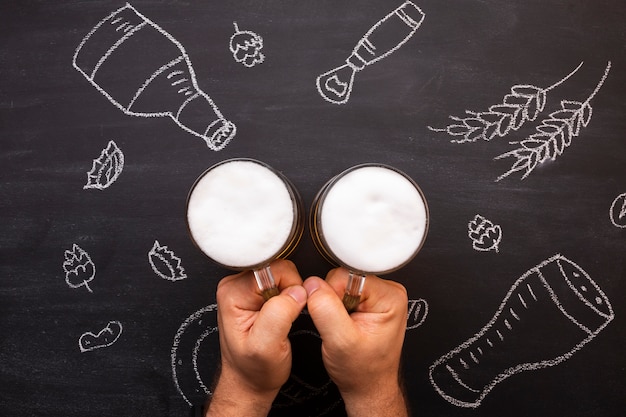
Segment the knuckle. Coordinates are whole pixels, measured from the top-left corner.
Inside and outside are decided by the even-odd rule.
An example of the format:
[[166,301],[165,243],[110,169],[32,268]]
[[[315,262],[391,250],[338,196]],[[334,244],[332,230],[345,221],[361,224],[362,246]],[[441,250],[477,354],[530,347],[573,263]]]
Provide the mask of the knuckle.
[[349,275],[349,271],[346,268],[340,267],[332,269],[327,273],[326,278],[327,283],[332,283],[338,281],[336,280],[344,279]]
[[226,280],[222,280],[218,282],[216,293],[216,298],[219,304],[220,300],[224,300],[228,293],[228,283]]
[[389,280],[387,281],[391,296],[399,301],[404,301],[404,300],[408,301],[408,293],[406,287],[402,284],[396,281]]
[[395,285],[396,283],[397,294],[398,298],[408,302],[408,292],[405,286],[401,284],[396,282]]
[[291,260],[285,259],[279,259],[272,262],[272,268],[277,270],[281,270],[291,272],[297,272],[297,269],[295,265]]

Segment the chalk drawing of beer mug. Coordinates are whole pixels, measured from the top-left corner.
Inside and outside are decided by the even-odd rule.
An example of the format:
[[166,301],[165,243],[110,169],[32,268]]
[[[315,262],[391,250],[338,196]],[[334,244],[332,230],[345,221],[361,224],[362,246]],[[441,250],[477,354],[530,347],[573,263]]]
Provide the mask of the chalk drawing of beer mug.
[[199,88],[191,62],[183,46],[167,32],[133,8],[130,4],[126,4],[103,19],[84,37],[74,53],[73,66],[99,91],[113,104],[128,115],[143,117],[170,117],[184,130],[205,140],[209,148],[216,151],[226,146],[236,133],[235,125],[224,118],[210,97]]
[[315,197],[309,217],[311,235],[318,250],[331,264],[343,266],[351,271],[343,300],[348,311],[354,310],[358,305],[367,274],[379,275],[396,271],[411,261],[420,250],[426,239],[429,221],[429,212],[425,197],[418,185],[406,174],[385,164],[369,163],[352,167],[339,174],[326,183]]
[[492,319],[474,336],[434,362],[429,371],[430,381],[440,395],[455,406],[477,408],[490,391],[499,383],[517,373],[554,366],[568,359],[599,333],[614,317],[613,309],[607,297],[587,273],[576,264],[558,253],[528,271],[515,282],[503,300]]
[[269,265],[272,261],[288,257],[300,241],[304,228],[304,213],[301,199],[297,191],[290,181],[279,172],[261,161],[247,158],[236,158],[220,162],[207,169],[193,184],[187,202],[187,223],[191,239],[199,249],[212,260],[225,268],[239,271],[252,270],[261,293],[266,300],[279,293]]

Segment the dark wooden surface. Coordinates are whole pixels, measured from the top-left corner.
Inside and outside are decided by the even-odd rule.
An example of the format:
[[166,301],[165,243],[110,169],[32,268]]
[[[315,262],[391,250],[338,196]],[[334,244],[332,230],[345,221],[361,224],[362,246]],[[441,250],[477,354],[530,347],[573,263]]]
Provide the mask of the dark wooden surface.
[[[426,16],[413,37],[389,56],[356,74],[352,95],[344,106],[325,102],[315,89],[315,77],[341,64],[369,28],[401,2],[272,1],[136,2],[131,5],[183,45],[192,63],[198,84],[237,127],[237,135],[222,151],[211,151],[202,140],[179,128],[170,118],[144,118],[127,115],[114,106],[72,66],[72,57],[82,38],[102,19],[125,3],[108,1],[2,2],[0,17],[0,414],[8,416],[182,416],[205,396],[199,379],[209,386],[219,357],[213,309],[217,281],[229,272],[215,267],[194,247],[186,231],[184,212],[188,189],[204,168],[229,157],[253,157],[280,169],[296,186],[308,207],[319,188],[333,175],[360,162],[381,162],[402,169],[420,184],[430,205],[431,228],[424,248],[406,268],[387,276],[406,285],[410,299],[425,299],[430,309],[423,325],[407,331],[403,369],[408,397],[415,416],[623,416],[626,409],[626,298],[626,230],[611,223],[610,204],[626,190],[625,11],[622,1],[416,1]],[[558,253],[578,264],[610,299],[615,317],[596,337],[560,365],[519,374],[497,384],[476,410],[452,405],[439,395],[429,381],[429,368],[437,359],[472,336],[488,322],[515,281],[527,271]],[[319,340],[305,315],[294,325],[295,374],[277,400],[274,415],[342,415],[338,394],[320,367]],[[544,112],[518,130],[485,142],[453,143],[457,137],[427,127],[443,128],[454,121],[449,116],[470,117],[466,110],[481,112],[500,103],[514,85],[552,86],[584,62],[570,79],[548,92]],[[586,102],[611,62],[604,84],[589,102],[594,114],[555,160],[538,165],[523,181],[519,173],[494,181],[511,167],[511,159],[492,160],[534,133],[538,123],[559,109],[560,100]],[[112,139],[125,155],[121,176],[105,190],[84,189],[92,162]],[[234,23],[263,37],[265,61],[249,69],[235,61],[228,48]],[[97,270],[88,287],[71,288],[65,281],[64,252],[77,245],[88,253]],[[187,278],[176,281],[163,280],[152,270],[147,256],[156,239],[179,256]],[[501,227],[502,237],[497,251],[475,251],[467,226],[477,213]],[[330,269],[306,235],[292,258],[304,276],[323,275]],[[123,334],[109,347],[82,352],[77,344],[82,333],[101,331],[111,320],[122,323]],[[121,90],[137,88],[123,70],[111,82]],[[553,347],[565,342],[558,327],[544,343]],[[200,339],[197,377],[190,361],[194,345]],[[508,353],[524,354],[535,346],[521,345]],[[152,44],[137,52],[150,59]]]

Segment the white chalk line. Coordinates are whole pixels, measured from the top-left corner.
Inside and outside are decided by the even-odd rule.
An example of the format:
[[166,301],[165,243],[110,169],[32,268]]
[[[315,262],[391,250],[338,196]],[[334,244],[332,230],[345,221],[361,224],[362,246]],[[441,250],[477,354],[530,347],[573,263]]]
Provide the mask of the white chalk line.
[[[247,30],[243,31],[239,30],[237,23],[233,22],[235,32],[231,37],[229,43],[229,48],[235,61],[249,68],[264,62],[265,56],[261,51],[264,45],[262,37],[254,32]],[[248,35],[249,39],[244,39],[243,44],[240,42],[236,42],[237,37],[241,38]],[[240,58],[239,53],[240,50],[245,51],[244,56]],[[253,53],[248,53],[248,48],[252,48]],[[248,58],[252,58],[251,62]]]
[[95,189],[102,190],[107,188],[115,182],[122,173],[124,165],[124,154],[114,141],[110,140],[97,159],[93,160],[91,169],[87,174],[88,179],[87,184],[83,186],[83,189]]
[[200,96],[200,93],[197,93],[187,98],[181,105],[177,111],[177,112],[174,118],[176,120],[178,120],[180,116],[180,114],[187,105],[193,100]]
[[209,329],[206,329],[200,336],[196,342],[193,349],[192,354],[192,363],[193,369],[196,379],[200,386],[206,394],[210,395],[214,394],[210,390],[204,383],[200,374],[198,362],[199,351],[203,341],[209,335],[217,331],[217,328],[213,328]]
[[406,330],[414,329],[422,325],[427,318],[429,309],[427,301],[423,299],[417,299],[413,300],[409,300],[409,306],[407,316],[407,325]]
[[[572,261],[568,261],[583,272],[587,282],[593,286],[597,294],[601,295],[601,299],[596,298],[595,300],[598,304],[606,299],[609,310],[608,314],[599,310],[585,295],[580,292],[576,286],[569,278],[564,269],[562,264],[558,263],[559,268],[570,290],[574,292],[578,299],[596,314],[602,317],[606,320],[612,320],[613,316],[612,310],[607,298],[595,281],[590,278],[586,272]],[[588,290],[585,286],[585,291],[589,291]]]
[[[452,140],[453,143],[461,143],[474,142],[479,139],[488,141],[497,136],[504,137],[511,131],[517,131],[528,121],[534,121],[540,112],[545,108],[546,94],[553,89],[559,86],[575,74],[582,67],[583,61],[576,68],[567,75],[547,88],[542,88],[529,84],[518,84],[511,87],[509,94],[505,95],[501,103],[490,106],[487,111],[480,112],[464,110],[469,117],[448,116],[450,119],[460,124],[451,124],[444,128],[436,128],[428,126],[429,130],[437,132],[445,132],[453,136],[463,136],[463,139]],[[535,108],[531,113],[531,103]]]
[[[64,251],[64,261],[62,265],[63,269],[65,272],[65,280],[69,287],[75,289],[84,286],[91,294],[93,291],[87,283],[94,279],[96,274],[96,267],[88,253],[76,244],[73,244],[72,249]],[[81,283],[76,283],[71,280],[74,275],[82,279]],[[88,277],[82,277],[89,272],[86,271],[89,269],[91,270]]]
[[[177,391],[187,403],[190,407],[193,405],[181,388],[178,377],[179,377],[177,370],[179,351],[178,350],[181,341],[190,325],[207,313],[216,313],[217,309],[217,304],[211,304],[197,311],[188,317],[181,325],[176,333],[171,351],[171,365],[173,378]],[[200,347],[196,347],[198,338],[193,343],[194,348],[191,353],[191,363],[193,368],[193,372],[196,376],[199,375],[197,367],[197,354]],[[217,332],[217,325],[215,325],[210,333]],[[200,379],[199,382],[202,388],[207,386]],[[190,337],[188,333],[186,337]],[[208,389],[206,394],[209,394]],[[212,329],[210,327],[207,331]],[[182,365],[186,363],[185,361]]]
[[499,245],[502,239],[502,230],[500,225],[496,225],[484,217],[478,214],[476,214],[474,218],[468,223],[468,236],[472,241],[472,247],[478,251],[487,251],[494,250],[499,253]]
[[[74,68],[78,71],[110,102],[125,114],[138,117],[171,117],[180,128],[193,135],[202,138],[211,150],[218,151],[224,148],[236,134],[236,126],[225,119],[212,99],[204,92],[198,86],[195,72],[188,55],[181,43],[155,23],[139,12],[132,5],[128,4],[114,11],[95,25],[81,41],[73,56],[72,63]],[[134,112],[129,107],[136,101],[137,96],[133,97],[131,104],[125,106],[120,103],[99,85],[93,78],[100,67],[115,50],[126,40],[143,27],[149,25],[165,37],[177,47],[187,66],[191,88],[180,93],[184,96],[194,94],[191,90],[197,91],[207,102],[215,114],[215,117],[223,122],[225,127],[215,135],[219,136],[208,138],[202,133],[194,131],[180,122],[178,117],[174,118],[174,113],[180,116],[181,109],[171,110],[166,109],[156,112]],[[127,9],[135,13],[143,22],[135,26],[114,43],[100,59],[89,75],[79,67],[77,60],[81,50],[96,31],[115,16]],[[140,88],[141,92],[157,74],[153,74]],[[115,23],[119,23],[123,17],[114,18]]]
[[[388,14],[371,27],[356,45],[368,43],[370,50],[376,50],[376,48],[371,42],[369,38],[371,34],[381,26],[385,22],[394,15],[400,18],[411,30],[407,33],[403,39],[392,48],[371,60],[368,60],[366,65],[370,65],[383,59],[401,47],[410,40],[422,23],[425,17],[425,15],[422,10],[414,3],[410,1],[405,1],[403,4]],[[410,5],[416,8],[421,15],[421,19],[417,22],[409,17],[402,9]],[[358,46],[354,48],[353,52],[356,52]]]
[[[402,5],[396,8],[374,24],[357,43],[350,56],[345,63],[338,67],[324,73],[317,77],[316,82],[316,87],[318,92],[324,100],[334,104],[344,104],[348,101],[352,91],[355,73],[383,59],[404,45],[414,34],[421,25],[425,17],[425,15],[421,9],[411,1],[405,1]],[[403,39],[399,40],[393,47],[381,53],[380,55],[376,55],[378,48],[370,41],[370,36],[374,31],[378,30],[381,25],[386,24],[390,25],[394,16],[409,29],[406,33]],[[420,21],[416,21],[408,15],[403,8],[414,7],[421,17]],[[348,80],[343,81],[339,78],[338,74],[344,71],[344,68],[350,72]],[[362,48],[371,56],[365,57],[359,55],[358,50]]]
[[517,142],[510,142],[521,146],[516,149],[497,156],[495,160],[511,157],[516,159],[511,168],[495,180],[497,182],[517,171],[525,171],[520,179],[525,179],[535,168],[539,164],[549,159],[553,161],[564,152],[565,148],[569,147],[574,137],[579,136],[582,127],[587,127],[592,117],[593,109],[590,103],[605,82],[611,67],[611,63],[609,60],[602,77],[593,91],[584,102],[561,100],[561,109],[553,112],[536,127],[536,132],[524,140]]
[[[440,395],[455,406],[475,408],[479,406],[487,394],[499,383],[511,376],[523,371],[534,370],[557,365],[569,358],[597,335],[615,317],[608,299],[598,286],[578,265],[558,254],[529,270],[516,281],[506,295],[493,317],[480,331],[457,347],[441,357],[429,368],[429,379],[431,384]],[[452,378],[471,391],[480,394],[474,402],[463,401],[449,395],[444,391],[445,387],[439,387],[434,380],[433,372],[436,367],[443,364],[450,371],[454,371],[447,363],[459,353],[469,348],[475,342],[485,335],[495,324],[511,296],[518,288],[520,284],[532,274],[536,274],[548,291],[550,297],[564,315],[582,330],[587,332],[588,336],[574,346],[567,352],[554,358],[516,365],[502,371],[487,385],[481,390],[470,387],[455,373],[451,373]],[[558,261],[567,262],[582,271],[585,277],[594,287],[607,306],[609,314],[593,310],[606,320],[596,330],[592,331],[581,324],[565,311],[558,298],[541,273],[541,268],[549,263]],[[538,300],[528,283],[527,288],[535,300]],[[588,300],[577,291],[574,293],[583,301]],[[575,289],[571,281],[565,279],[570,288]],[[503,341],[503,335],[497,329],[496,332]],[[559,264],[561,274],[566,277],[561,265]],[[492,342],[487,338],[487,343],[493,348]],[[461,359],[463,367],[468,365]],[[520,297],[520,302],[524,299]],[[525,302],[523,307],[527,307]]]
[[127,32],[111,46],[99,60],[90,75],[90,78],[93,80],[97,72],[100,67],[109,57],[113,52],[129,38],[144,27],[146,26],[147,22],[142,22],[142,23],[133,27],[131,31]]
[[615,198],[612,203],[609,209],[609,217],[612,223],[615,227],[622,228],[626,228],[626,193],[622,193]]
[[[82,353],[89,351],[110,346],[118,340],[122,333],[122,324],[118,321],[110,321],[105,327],[96,334],[90,332],[86,332],[81,335],[78,342],[79,348]],[[96,343],[92,344],[90,338],[93,338]],[[109,335],[112,336],[112,339],[106,337]]]
[[[165,245],[161,246],[156,239],[148,254],[148,259],[154,273],[165,280],[174,281],[178,281],[187,278],[185,271],[181,264],[181,259],[177,256]],[[164,266],[168,269],[169,274],[163,273],[154,261],[156,259],[160,260]]]
[[[149,77],[136,92],[126,107],[130,113],[132,112],[131,108],[135,102],[138,98],[148,86],[151,82],[161,74],[182,61],[184,57],[180,56],[167,63],[162,66]],[[145,115],[145,113],[141,113],[133,112],[137,115]],[[165,112],[164,115],[167,113],[169,112]]]

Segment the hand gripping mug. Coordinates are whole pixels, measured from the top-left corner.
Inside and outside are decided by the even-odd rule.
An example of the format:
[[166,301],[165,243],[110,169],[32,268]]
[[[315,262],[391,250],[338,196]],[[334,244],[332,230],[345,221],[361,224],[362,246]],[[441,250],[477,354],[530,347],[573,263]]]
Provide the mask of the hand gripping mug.
[[239,271],[253,270],[257,284],[265,300],[279,293],[269,266],[271,261],[287,257],[296,247],[303,233],[304,223],[303,206],[299,195],[292,184],[279,172],[264,163],[257,160],[245,158],[236,158],[221,162],[207,169],[193,184],[187,200],[187,223],[190,236],[197,247],[212,260],[225,268]]
[[392,167],[382,164],[368,163],[352,167],[334,177],[324,185],[315,198],[309,217],[310,229],[315,246],[330,263],[347,268],[350,272],[349,279],[343,301],[348,311],[354,310],[359,303],[366,276],[370,274],[378,275],[392,272],[401,268],[411,261],[421,248],[426,238],[429,222],[429,213],[425,197],[418,185],[406,174]]

